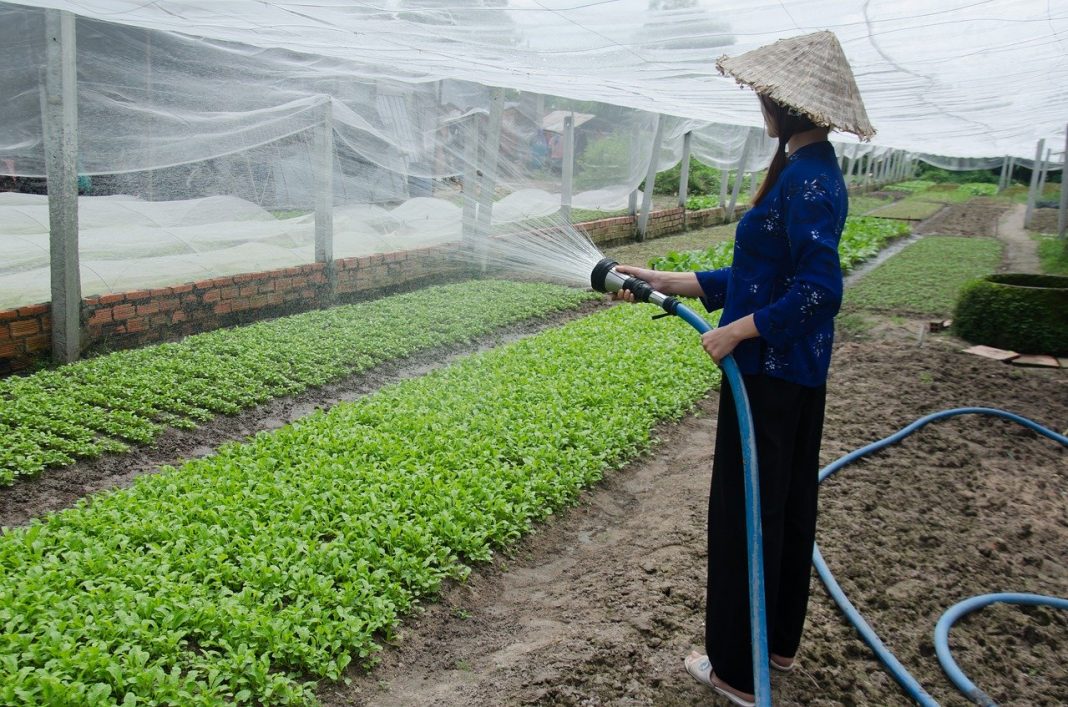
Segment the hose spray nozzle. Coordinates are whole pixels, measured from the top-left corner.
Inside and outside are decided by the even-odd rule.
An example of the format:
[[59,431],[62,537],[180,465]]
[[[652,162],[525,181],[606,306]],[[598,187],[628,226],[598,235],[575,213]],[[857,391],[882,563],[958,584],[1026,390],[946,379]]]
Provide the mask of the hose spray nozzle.
[[650,303],[660,306],[669,314],[674,314],[678,303],[674,297],[668,296],[655,290],[648,282],[639,278],[619,272],[616,268],[618,263],[608,258],[602,258],[595,266],[591,273],[591,285],[594,290],[604,293],[614,293],[624,289],[631,292],[637,301]]

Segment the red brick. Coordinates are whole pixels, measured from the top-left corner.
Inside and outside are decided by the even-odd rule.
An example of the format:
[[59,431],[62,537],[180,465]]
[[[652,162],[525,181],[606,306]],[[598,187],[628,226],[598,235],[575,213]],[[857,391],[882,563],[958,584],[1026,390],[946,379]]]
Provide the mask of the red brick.
[[95,311],[88,321],[89,326],[98,326],[112,321],[112,309],[108,308],[103,308]]
[[146,321],[141,318],[134,318],[128,320],[126,323],[126,331],[129,333],[134,333],[146,330]]
[[161,288],[152,289],[150,293],[153,298],[165,297],[173,294],[173,289],[169,287]]
[[291,268],[286,268],[284,271],[285,274],[289,276],[294,276],[299,275],[301,271],[299,267],[293,267]]
[[194,289],[194,284],[188,283],[171,288],[174,294],[179,294],[183,293],[190,292]]
[[272,280],[258,285],[258,293],[264,293],[273,292],[276,286],[276,282]]
[[99,296],[98,300],[98,304],[103,305],[109,305],[124,301],[127,296],[123,293],[110,293]]
[[196,289],[201,290],[206,290],[214,288],[213,280],[209,279],[204,280],[196,281],[191,285]]
[[51,348],[51,334],[41,334],[28,338],[25,342],[25,348],[28,353],[36,353],[45,351]]
[[222,277],[211,280],[212,285],[216,287],[224,287],[233,284],[233,278],[229,277]]
[[15,321],[10,324],[10,333],[12,338],[20,338],[36,334],[40,331],[39,322],[36,318]]
[[257,287],[254,285],[248,285],[240,288],[238,293],[240,297],[248,297],[257,293]]
[[250,306],[253,308],[261,308],[267,306],[267,296],[263,294],[253,296],[250,300]]
[[18,315],[17,310],[12,309],[10,310],[6,310],[0,311],[0,322],[7,321],[11,321],[17,319]]
[[220,302],[216,304],[213,310],[215,314],[224,314],[229,313],[233,311],[233,303],[230,301],[226,301],[224,302]]
[[183,311],[175,311],[171,316],[171,323],[178,323],[186,321],[188,319],[187,314]]
[[312,289],[309,288],[302,290],[300,294],[303,299],[312,300],[316,299],[316,292]]
[[47,304],[38,304],[29,306],[21,307],[17,309],[18,316],[25,317],[36,316],[48,312],[51,306]]
[[129,300],[148,299],[151,295],[151,290],[139,290],[126,293],[126,299]]
[[99,304],[99,297],[95,296],[83,297],[83,304],[89,307],[93,307]]
[[7,324],[0,324],[0,341],[7,341],[11,339],[11,335],[9,327]]
[[173,297],[171,298],[163,299],[158,302],[159,311],[166,312],[174,311],[180,307],[180,301],[178,297]]
[[362,268],[367,267],[371,264],[371,256],[363,256],[358,258],[358,266]]
[[123,304],[112,308],[112,316],[115,321],[119,321],[127,319],[135,315],[136,309],[134,305],[130,304]]
[[310,282],[314,284],[325,284],[327,281],[326,275],[320,272],[312,275],[309,279]]
[[217,289],[213,289],[215,290],[210,290],[204,293],[203,298],[203,302],[208,303],[217,301],[221,299],[221,291]]
[[[187,294],[182,294],[180,298],[183,305],[194,305],[200,302],[198,294],[194,293],[185,293]],[[205,293],[205,297],[208,295]]]
[[159,302],[150,302],[146,304],[137,306],[136,311],[138,317],[146,316],[158,313],[160,310]]
[[227,287],[220,290],[220,295],[221,299],[231,299],[237,297],[239,293],[239,288],[235,286],[233,287]]
[[283,304],[285,298],[280,294],[276,292],[271,292],[266,295],[267,300],[267,304],[271,306]]
[[22,355],[24,352],[21,342],[8,342],[6,343],[0,343],[0,359],[7,359]]

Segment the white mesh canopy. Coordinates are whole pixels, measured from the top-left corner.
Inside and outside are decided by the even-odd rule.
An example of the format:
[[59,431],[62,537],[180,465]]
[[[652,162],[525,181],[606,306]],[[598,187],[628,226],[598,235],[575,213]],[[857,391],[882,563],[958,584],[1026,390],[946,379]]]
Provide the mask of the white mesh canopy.
[[[764,168],[773,151],[753,92],[717,74],[713,61],[786,37],[830,28],[844,45],[877,135],[870,144],[832,134],[841,156],[884,158],[899,150],[948,168],[997,168],[1006,156],[1030,166],[1038,139],[1045,138],[1054,162],[1061,163],[1068,109],[1068,5],[1040,0],[861,1],[541,0],[425,0],[265,2],[234,0],[55,0],[0,3],[0,188],[13,177],[32,182],[45,174],[42,111],[46,8],[75,13],[78,111],[78,172],[86,178],[80,218],[83,294],[313,260],[316,199],[329,179],[335,258],[461,239],[478,220],[482,231],[552,214],[566,202],[573,208],[604,212],[625,209],[647,174],[678,164],[687,132],[693,157],[715,168],[750,171]],[[0,199],[0,302],[47,300],[47,208],[42,201]]]

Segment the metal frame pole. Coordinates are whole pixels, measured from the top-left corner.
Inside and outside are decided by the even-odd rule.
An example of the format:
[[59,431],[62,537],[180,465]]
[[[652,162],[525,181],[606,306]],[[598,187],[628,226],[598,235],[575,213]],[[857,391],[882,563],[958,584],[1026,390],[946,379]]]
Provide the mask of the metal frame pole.
[[[628,133],[628,148],[629,162],[628,179],[632,177],[636,172],[638,159],[637,154],[637,142],[635,133],[632,131]],[[638,189],[636,188],[628,194],[628,212],[631,217],[636,217],[638,212]]]
[[52,357],[56,362],[67,363],[78,359],[81,348],[81,306],[82,302],[78,245],[78,196],[77,173],[78,138],[76,43],[76,17],[70,11],[45,10],[46,61],[42,112],[50,225],[50,269],[51,283]]
[[323,105],[323,118],[315,130],[315,153],[316,157],[315,184],[316,191],[314,220],[315,228],[315,262],[330,263],[333,259],[333,186],[334,142],[332,108],[332,102],[328,99]]
[[1031,178],[1029,187],[1028,198],[1024,221],[1024,227],[1029,229],[1035,206],[1036,198],[1036,192],[1039,176],[1039,165],[1041,161],[1045,143],[1045,139],[1043,138],[1037,142],[1035,156],[1032,168]]
[[638,228],[638,241],[645,241],[652,204],[652,199],[658,163],[658,159],[662,141],[664,122],[662,116],[658,114],[657,119],[655,135],[646,176]]

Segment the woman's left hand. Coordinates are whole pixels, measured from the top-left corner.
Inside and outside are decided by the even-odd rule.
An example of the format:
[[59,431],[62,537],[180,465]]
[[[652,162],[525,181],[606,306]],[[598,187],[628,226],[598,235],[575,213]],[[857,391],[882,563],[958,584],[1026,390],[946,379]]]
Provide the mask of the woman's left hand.
[[701,338],[703,347],[717,365],[721,363],[722,359],[731,353],[741,340],[732,329],[733,324],[722,328],[716,328],[704,333]]
[[737,344],[747,339],[759,336],[759,332],[756,328],[753,315],[748,315],[725,326],[713,329],[703,334],[701,338],[703,348],[710,355],[717,365],[728,355],[732,353]]

